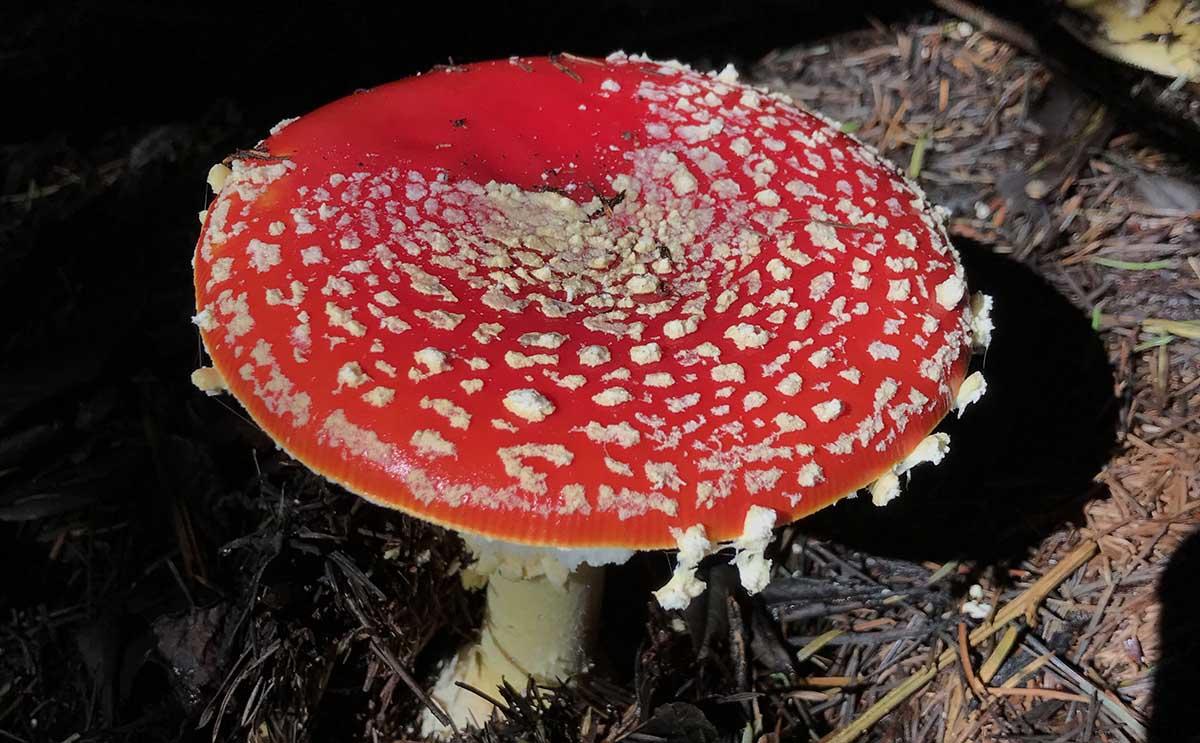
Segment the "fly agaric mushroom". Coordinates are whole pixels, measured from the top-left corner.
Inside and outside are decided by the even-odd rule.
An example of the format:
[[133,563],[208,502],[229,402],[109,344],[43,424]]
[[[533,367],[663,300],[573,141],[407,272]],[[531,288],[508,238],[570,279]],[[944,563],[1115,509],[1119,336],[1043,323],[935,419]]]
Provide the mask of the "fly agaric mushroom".
[[456,722],[485,720],[491,705],[453,685],[460,680],[489,693],[503,678],[516,685],[568,676],[584,667],[586,638],[603,566],[641,550],[679,548],[678,568],[657,596],[665,607],[682,607],[703,589],[694,567],[721,542],[732,542],[744,585],[756,591],[766,583],[769,564],[762,555],[774,525],[804,516],[866,486],[880,505],[898,494],[899,476],[916,463],[941,459],[948,439],[930,431],[945,414],[982,394],[982,376],[965,377],[970,348],[988,339],[990,299],[968,295],[959,262],[936,214],[916,186],[837,126],[778,95],[739,84],[730,68],[716,75],[617,53],[602,62],[571,57],[506,60],[449,68],[355,94],[274,129],[269,139],[209,174],[218,196],[207,211],[194,262],[198,327],[215,366],[196,380],[210,392],[223,384],[284,450],[317,472],[374,502],[459,531],[478,558],[472,574],[488,580],[488,608],[481,640],[449,665],[434,693]]

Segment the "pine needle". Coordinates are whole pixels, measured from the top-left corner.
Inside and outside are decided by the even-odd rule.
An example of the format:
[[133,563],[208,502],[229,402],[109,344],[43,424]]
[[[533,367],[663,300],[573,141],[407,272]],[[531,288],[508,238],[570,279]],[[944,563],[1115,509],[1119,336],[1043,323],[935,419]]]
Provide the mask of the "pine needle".
[[1160,260],[1144,262],[1127,261],[1107,258],[1097,256],[1089,257],[1090,262],[1101,266],[1115,269],[1139,271],[1142,270],[1154,270],[1175,268],[1176,264],[1175,260]]

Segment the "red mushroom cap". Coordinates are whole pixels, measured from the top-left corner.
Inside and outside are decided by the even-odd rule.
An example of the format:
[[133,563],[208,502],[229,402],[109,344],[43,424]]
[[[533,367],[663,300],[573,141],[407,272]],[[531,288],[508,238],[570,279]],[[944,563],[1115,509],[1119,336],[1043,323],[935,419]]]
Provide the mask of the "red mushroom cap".
[[738,536],[750,505],[774,509],[783,522],[808,514],[868,484],[912,451],[949,409],[970,353],[970,314],[960,264],[934,212],[915,186],[835,124],[732,78],[615,54],[605,61],[564,58],[514,59],[444,69],[349,96],[279,128],[252,153],[241,153],[208,213],[195,256],[197,319],[205,344],[230,390],[281,446],[312,469],[373,501],[456,529],[525,544],[649,549],[675,545],[669,528],[702,524],[714,541]]

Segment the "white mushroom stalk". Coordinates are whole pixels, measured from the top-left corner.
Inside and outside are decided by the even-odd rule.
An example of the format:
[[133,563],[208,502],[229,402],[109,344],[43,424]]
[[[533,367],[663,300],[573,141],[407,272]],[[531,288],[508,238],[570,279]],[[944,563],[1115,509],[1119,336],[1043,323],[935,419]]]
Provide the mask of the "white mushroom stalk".
[[[464,684],[496,700],[499,688],[506,683],[522,693],[530,679],[543,685],[560,683],[587,669],[604,583],[604,565],[625,563],[633,552],[619,549],[567,550],[521,546],[466,534],[463,539],[476,561],[462,572],[464,584],[471,589],[486,586],[486,607],[478,641],[462,648],[443,668],[430,695],[457,727],[482,726],[495,711],[488,699],[459,685]],[[449,731],[428,709],[422,716],[423,735],[443,735]]]
[[[481,726],[491,718],[495,708],[487,698],[460,686],[464,684],[494,699],[505,682],[521,693],[530,679],[541,684],[558,684],[586,669],[604,580],[603,569],[583,564],[559,580],[543,574],[533,577],[496,571],[487,577],[487,605],[478,642],[464,647],[444,668],[431,692],[432,700],[441,707],[457,727]],[[444,734],[448,729],[427,709],[422,716],[422,735]]]

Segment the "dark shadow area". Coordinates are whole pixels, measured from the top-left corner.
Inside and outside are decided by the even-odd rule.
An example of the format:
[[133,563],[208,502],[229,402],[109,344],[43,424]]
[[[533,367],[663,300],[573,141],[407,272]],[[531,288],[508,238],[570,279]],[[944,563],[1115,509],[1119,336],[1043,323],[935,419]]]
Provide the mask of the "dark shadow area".
[[633,678],[639,639],[644,635],[648,616],[648,597],[670,577],[672,562],[664,553],[637,553],[626,564],[607,566],[604,594],[596,643],[597,672],[619,683],[626,683]]
[[1150,743],[1195,743],[1200,741],[1200,723],[1196,715],[1196,695],[1200,687],[1200,636],[1197,632],[1196,624],[1200,603],[1200,596],[1197,592],[1197,580],[1200,576],[1200,530],[1191,534],[1170,559],[1160,580],[1158,596],[1162,606],[1159,624],[1160,641],[1158,666],[1155,671],[1148,739]]
[[[769,0],[751,3],[732,0],[592,0],[586,3],[546,2],[375,3],[357,0],[336,5],[272,2],[243,4],[222,13],[200,5],[129,0],[111,3],[75,0],[50,5],[29,2],[9,4],[0,44],[11,49],[0,68],[0,86],[9,100],[21,101],[21,117],[7,117],[0,125],[0,141],[39,138],[58,130],[89,139],[115,126],[198,118],[215,99],[234,100],[254,130],[264,130],[283,117],[297,115],[350,92],[430,69],[435,64],[558,52],[603,56],[617,49],[719,66],[731,61],[745,67],[772,49],[861,24],[866,13],[888,21],[923,3],[862,0],[826,3],[815,0]],[[86,125],[77,117],[86,110]]]
[[951,452],[941,464],[916,468],[901,497],[884,508],[875,508],[867,498],[848,499],[803,521],[802,531],[877,555],[916,560],[968,559],[991,563],[1022,559],[1029,549],[1067,522],[1080,523],[1082,505],[1102,492],[1093,480],[1114,447],[1118,402],[1114,396],[1112,374],[1103,347],[1087,318],[1028,268],[973,244],[959,245],[971,287],[994,296],[995,333],[988,353],[974,362],[984,373],[988,386],[986,395],[959,418],[952,415],[939,427],[951,436]]

